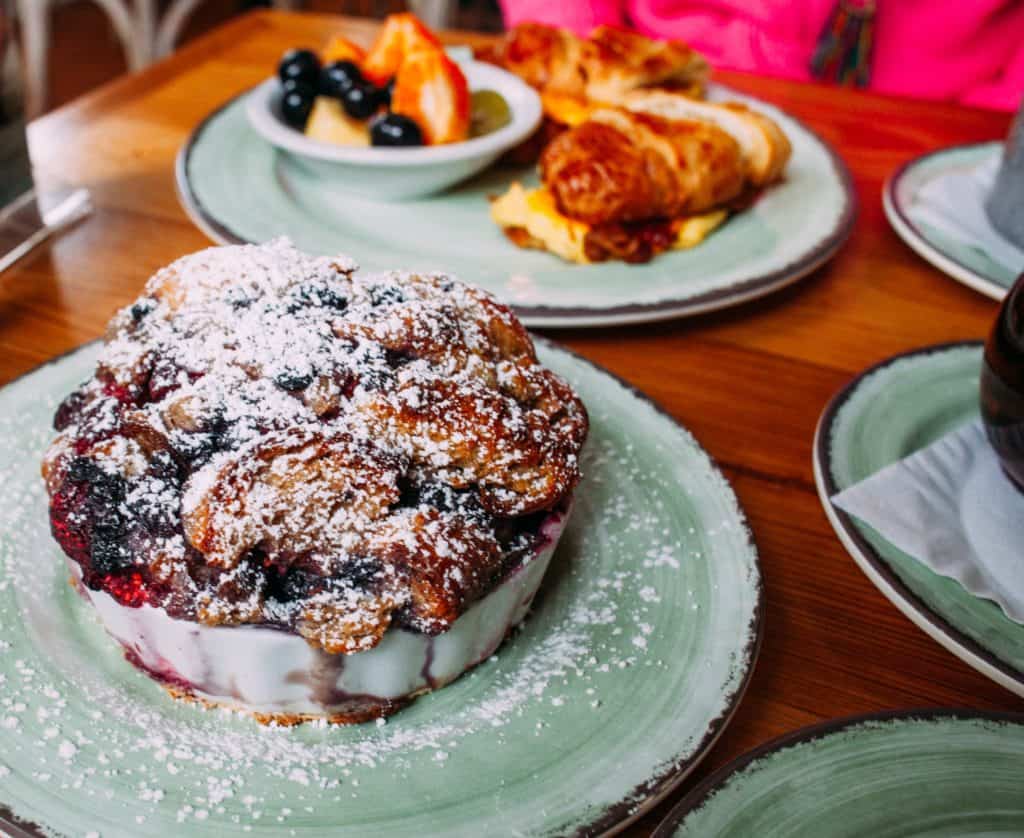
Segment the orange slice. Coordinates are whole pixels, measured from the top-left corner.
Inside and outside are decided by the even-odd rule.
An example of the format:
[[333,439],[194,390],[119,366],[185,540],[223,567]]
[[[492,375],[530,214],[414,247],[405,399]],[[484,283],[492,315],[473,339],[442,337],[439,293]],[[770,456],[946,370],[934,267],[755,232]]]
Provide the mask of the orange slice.
[[470,95],[467,81],[458,66],[441,49],[431,48],[409,53],[399,66],[392,98],[392,111],[409,117],[419,124],[428,145],[462,141],[468,137],[470,122]]
[[414,52],[429,48],[441,50],[441,44],[435,35],[412,13],[401,13],[388,16],[380,35],[362,64],[361,68],[365,77],[379,85],[384,85],[396,74],[404,58]]
[[358,65],[364,60],[366,54],[363,48],[340,35],[336,35],[331,38],[321,53],[321,60],[324,65],[340,61],[350,61]]

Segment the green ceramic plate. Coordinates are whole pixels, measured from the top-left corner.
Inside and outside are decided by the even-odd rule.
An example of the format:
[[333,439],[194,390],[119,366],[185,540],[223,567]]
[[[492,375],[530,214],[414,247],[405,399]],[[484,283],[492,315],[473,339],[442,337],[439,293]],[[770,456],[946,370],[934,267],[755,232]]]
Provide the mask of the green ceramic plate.
[[178,161],[178,191],[186,211],[209,236],[219,242],[261,241],[288,234],[300,249],[316,253],[348,253],[365,269],[442,269],[482,286],[515,306],[520,317],[530,326],[587,326],[652,321],[713,310],[758,297],[801,278],[831,257],[849,234],[853,219],[853,196],[847,169],[815,134],[776,108],[717,87],[714,94],[747,101],[777,119],[792,141],[793,153],[785,181],[766,192],[750,209],[737,215],[694,250],[664,254],[646,265],[632,266],[617,262],[585,266],[571,266],[551,254],[515,248],[489,217],[488,196],[502,193],[512,180],[537,181],[531,169],[496,168],[438,197],[406,203],[377,203],[348,196],[339,184],[312,177],[257,136],[247,124],[243,97],[233,100],[201,123],[182,149]]
[[894,172],[883,186],[883,203],[886,214],[895,231],[913,250],[940,270],[966,285],[993,299],[1001,300],[1015,280],[1017,275],[990,258],[982,248],[967,246],[928,224],[914,221],[913,208],[922,188],[933,179],[959,169],[970,168],[1001,152],[1002,143],[990,142],[948,148],[926,154],[909,161]]
[[994,602],[973,596],[956,581],[938,575],[882,538],[877,532],[833,506],[829,499],[840,491],[920,449],[978,415],[978,383],[982,354],[981,343],[937,346],[892,358],[862,374],[832,400],[819,421],[815,445],[815,478],[824,508],[841,541],[869,578],[913,622],[964,661],[1012,691],[1024,696],[1024,627],[1008,619]]
[[762,603],[760,572],[745,519],[728,484],[689,434],[644,398],[590,363],[548,344],[539,345],[543,361],[570,379],[591,409],[592,428],[576,510],[529,618],[492,660],[378,725],[269,729],[228,711],[205,711],[176,702],[127,663],[71,588],[50,535],[38,464],[56,402],[91,371],[97,347],[85,347],[0,389],[0,800],[8,812],[50,834],[121,836],[235,835],[360,836],[594,835],[615,829],[645,811],[677,784],[715,741],[740,701],[758,649]]
[[754,750],[713,775],[684,799],[655,833],[654,838],[730,838],[947,838],[1024,836],[1024,715],[939,711],[909,711],[833,721],[803,729]]

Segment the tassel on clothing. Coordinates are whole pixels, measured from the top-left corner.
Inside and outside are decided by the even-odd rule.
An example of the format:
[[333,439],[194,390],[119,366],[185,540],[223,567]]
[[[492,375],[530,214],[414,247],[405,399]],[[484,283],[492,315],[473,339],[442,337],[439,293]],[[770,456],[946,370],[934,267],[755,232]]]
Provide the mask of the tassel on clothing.
[[823,29],[811,60],[811,72],[817,79],[866,88],[870,79],[870,65],[873,42],[873,31],[877,7],[875,0],[838,0]]

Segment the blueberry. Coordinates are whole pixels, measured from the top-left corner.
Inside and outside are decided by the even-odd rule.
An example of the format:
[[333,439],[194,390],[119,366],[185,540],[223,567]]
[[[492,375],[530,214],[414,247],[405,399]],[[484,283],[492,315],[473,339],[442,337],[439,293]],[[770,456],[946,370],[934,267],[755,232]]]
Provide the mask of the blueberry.
[[179,531],[179,521],[177,510],[165,504],[155,503],[139,503],[132,510],[134,517],[150,535],[161,537],[170,537],[176,535]]
[[372,122],[371,131],[371,142],[374,146],[397,147],[411,147],[424,145],[423,133],[417,123],[408,117],[399,114],[389,113]]
[[89,482],[94,480],[102,473],[98,466],[91,460],[85,457],[76,457],[70,464],[67,471],[67,475],[69,479],[75,482]]
[[309,386],[312,382],[313,376],[311,372],[301,372],[291,369],[287,369],[275,377],[275,383],[283,389],[291,392],[303,390]]
[[404,351],[389,349],[385,349],[385,362],[391,369],[396,369],[407,364],[416,359],[416,355],[408,351]]
[[206,432],[222,436],[226,434],[230,427],[223,403],[208,408],[201,420],[202,430]]
[[250,307],[254,301],[248,294],[246,289],[236,285],[232,285],[227,291],[225,295],[226,300],[235,311]]
[[315,87],[302,80],[294,79],[287,79],[281,83],[281,91],[285,93],[298,90],[308,96],[315,96],[316,92]]
[[354,119],[366,120],[376,112],[380,105],[378,91],[372,84],[363,83],[353,85],[344,92],[341,99],[345,112]]
[[292,566],[283,576],[271,577],[271,597],[281,602],[288,602],[308,598],[322,588],[324,584],[324,578]]
[[347,298],[328,285],[318,287],[313,294],[321,306],[341,311],[346,310],[348,303]]
[[130,310],[131,317],[135,323],[141,322],[156,306],[156,301],[151,298],[143,298],[133,304]]
[[298,129],[303,129],[313,105],[315,94],[312,88],[297,84],[283,92],[280,106],[282,117],[287,124]]
[[392,77],[384,87],[380,88],[379,93],[380,99],[383,106],[390,108],[394,93],[395,83],[395,77]]
[[154,453],[151,457],[148,464],[149,470],[154,476],[163,480],[176,481],[180,480],[180,469],[178,464],[168,450],[162,450]]
[[451,512],[458,509],[468,513],[475,505],[476,492],[472,489],[456,489],[446,484],[438,483],[426,483],[417,485],[407,484],[402,486],[399,507],[415,508],[423,506],[430,507],[443,512]]
[[175,434],[172,438],[174,447],[180,458],[197,468],[209,460],[213,455],[230,447],[230,441],[226,434],[214,432],[210,433]]
[[314,306],[333,309],[339,311],[344,311],[349,303],[346,297],[328,284],[322,284],[305,284],[298,287],[292,294],[293,298],[287,306],[288,313],[293,314],[307,307]]
[[120,541],[99,537],[94,533],[90,554],[90,560],[93,570],[98,573],[105,575],[118,572],[131,566],[132,559],[125,545]]
[[302,82],[315,90],[320,72],[320,63],[315,53],[307,49],[291,49],[284,53],[278,65],[278,75],[282,83],[291,80]]
[[369,289],[369,294],[371,303],[374,307],[389,304],[399,304],[405,302],[405,298],[400,288],[396,286],[389,286],[375,285]]
[[126,494],[126,485],[123,479],[115,475],[110,475],[98,469],[96,475],[89,480],[89,500],[93,507],[101,512],[119,505],[124,501]]
[[380,390],[388,386],[393,381],[393,376],[381,370],[375,369],[367,369],[359,374],[358,383],[366,390],[371,392]]
[[342,578],[353,586],[361,588],[369,587],[372,582],[381,575],[382,567],[378,561],[369,557],[355,557],[345,563],[341,569]]
[[364,79],[357,65],[350,61],[337,61],[327,65],[322,69],[319,79],[319,94],[341,99],[346,91],[355,85],[364,83]]
[[117,509],[107,509],[93,523],[94,538],[103,541],[116,541],[121,539],[125,534],[127,527],[125,519]]

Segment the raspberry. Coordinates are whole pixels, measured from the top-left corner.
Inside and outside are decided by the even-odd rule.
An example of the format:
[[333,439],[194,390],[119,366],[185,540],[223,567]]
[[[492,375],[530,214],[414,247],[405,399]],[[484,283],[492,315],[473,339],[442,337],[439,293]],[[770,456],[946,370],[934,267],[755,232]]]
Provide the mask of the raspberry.
[[150,597],[141,574],[137,572],[133,572],[125,576],[108,574],[103,577],[101,587],[119,602],[123,606],[135,608],[147,603]]
[[122,404],[132,406],[136,405],[138,398],[138,394],[134,392],[134,388],[121,384],[109,380],[104,386],[103,390],[104,394],[112,397]]
[[67,396],[59,405],[54,415],[53,426],[55,430],[61,431],[77,419],[86,403],[86,393],[82,387]]
[[83,486],[72,483],[66,483],[59,492],[53,496],[50,508],[51,529],[55,538],[69,557],[81,565],[88,557],[90,546],[88,531],[84,525],[75,523],[75,519],[79,518],[86,499],[86,490]]

